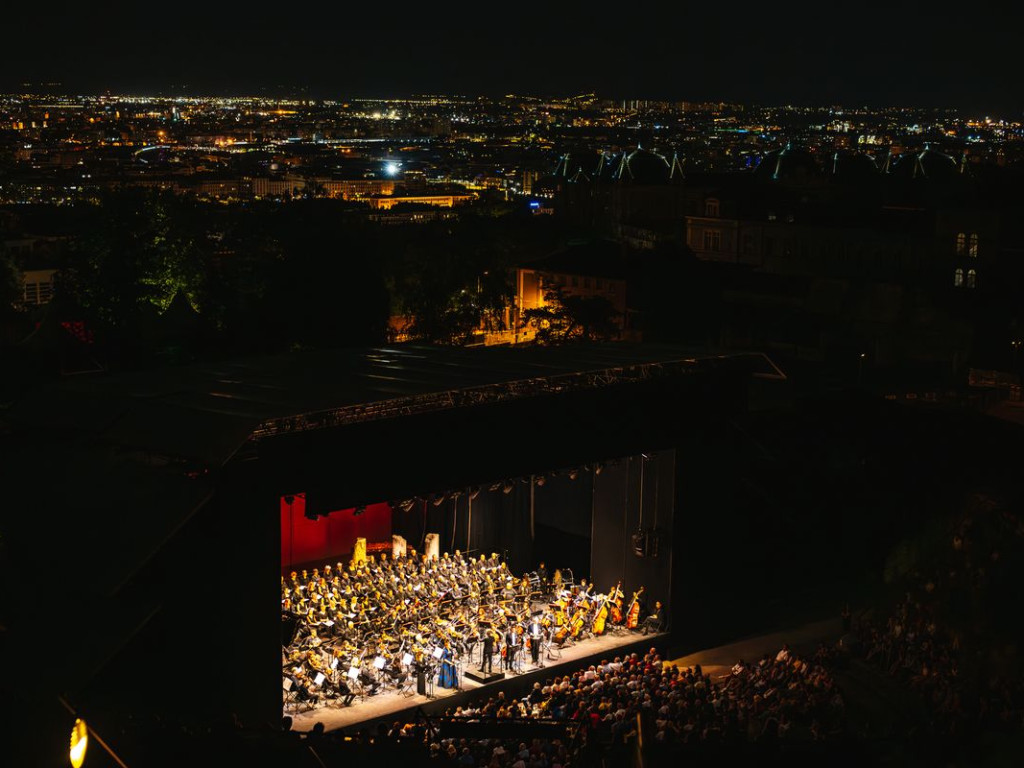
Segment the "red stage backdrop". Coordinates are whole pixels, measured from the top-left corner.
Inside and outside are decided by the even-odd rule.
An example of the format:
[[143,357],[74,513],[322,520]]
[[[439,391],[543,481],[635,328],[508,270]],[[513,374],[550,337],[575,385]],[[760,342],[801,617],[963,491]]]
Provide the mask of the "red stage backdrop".
[[[327,516],[312,520],[305,517],[305,494],[298,494],[292,497],[282,497],[280,501],[281,519],[281,556],[282,568],[286,570],[293,565],[339,559],[351,554],[357,537],[365,537],[369,545],[378,542],[390,542],[392,533],[391,519],[392,511],[387,502],[366,505],[364,514],[355,517],[353,508],[334,511]],[[290,505],[285,498],[293,499]]]

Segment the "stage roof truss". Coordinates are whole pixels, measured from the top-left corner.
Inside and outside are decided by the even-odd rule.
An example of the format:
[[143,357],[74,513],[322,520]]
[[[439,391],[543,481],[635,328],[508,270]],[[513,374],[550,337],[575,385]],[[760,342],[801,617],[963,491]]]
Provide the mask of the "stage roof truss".
[[698,362],[694,357],[669,361],[642,363],[593,371],[576,372],[544,377],[537,377],[418,395],[408,396],[267,420],[261,423],[252,433],[252,439],[257,440],[286,434],[339,427],[368,421],[433,412],[467,406],[495,404],[523,398],[601,388],[622,384],[642,382],[666,374],[678,375],[694,372]]

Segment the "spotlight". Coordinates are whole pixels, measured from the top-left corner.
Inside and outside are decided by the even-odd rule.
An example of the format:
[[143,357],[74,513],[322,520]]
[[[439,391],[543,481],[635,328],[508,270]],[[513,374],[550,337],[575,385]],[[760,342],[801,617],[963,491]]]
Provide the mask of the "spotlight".
[[595,475],[600,475],[604,468],[604,464],[599,462],[594,465],[594,471]]
[[475,487],[469,494],[469,499],[476,499],[480,492],[480,487]]
[[405,512],[410,512],[414,504],[414,499],[406,499],[399,504],[400,508]]
[[535,478],[535,484],[538,486],[542,486],[546,484],[546,479],[544,475],[540,475]]
[[444,502],[446,498],[446,494],[439,494],[431,501],[435,507],[440,506]]
[[568,472],[570,480],[576,480],[578,476],[578,469],[573,469]]
[[493,492],[498,490],[503,487],[501,482],[497,482],[491,485],[489,490]]
[[502,489],[504,494],[510,494],[514,486],[512,481],[506,481]]

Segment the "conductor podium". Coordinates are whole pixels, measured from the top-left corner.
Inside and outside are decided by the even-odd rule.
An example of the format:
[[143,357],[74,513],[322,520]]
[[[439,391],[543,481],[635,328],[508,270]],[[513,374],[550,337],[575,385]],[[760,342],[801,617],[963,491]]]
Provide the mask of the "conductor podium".
[[467,670],[464,676],[480,684],[488,684],[505,678],[505,674],[502,672],[494,672],[488,673],[479,671],[474,669],[475,670]]

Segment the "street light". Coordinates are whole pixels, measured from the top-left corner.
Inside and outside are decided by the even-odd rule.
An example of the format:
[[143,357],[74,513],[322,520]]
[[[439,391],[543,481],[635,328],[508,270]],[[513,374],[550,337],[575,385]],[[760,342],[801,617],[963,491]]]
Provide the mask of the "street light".
[[81,718],[76,718],[71,734],[70,741],[69,756],[70,762],[73,768],[81,768],[84,763],[86,753],[88,745],[88,729],[85,722]]

